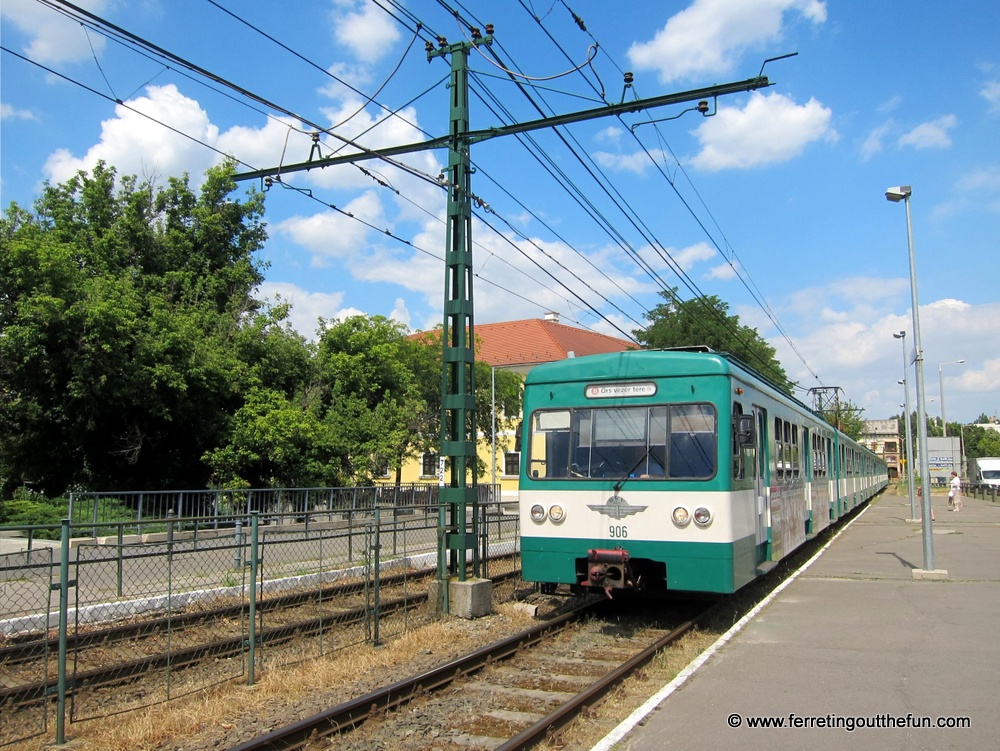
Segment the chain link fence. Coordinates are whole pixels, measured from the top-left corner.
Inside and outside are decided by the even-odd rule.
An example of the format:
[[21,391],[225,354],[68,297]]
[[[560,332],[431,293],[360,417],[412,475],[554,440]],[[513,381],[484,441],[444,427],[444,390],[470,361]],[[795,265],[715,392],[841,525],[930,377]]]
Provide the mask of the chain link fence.
[[40,736],[48,731],[52,705],[48,698],[56,679],[55,644],[49,637],[47,626],[51,618],[51,597],[54,572],[52,547],[42,547],[0,554],[0,597],[4,617],[11,625],[9,630],[0,632],[0,746]]
[[[175,517],[177,507],[206,509],[210,495],[173,494],[171,504],[142,501],[144,518],[115,519],[103,506],[121,507],[123,498],[139,507],[138,494],[90,494],[83,502],[89,513],[84,524],[63,524],[63,551],[54,543],[0,556],[0,747],[49,732],[54,720],[60,744],[64,717],[79,722],[154,705],[225,682],[254,683],[256,671],[313,659],[340,650],[392,639],[437,617],[427,602],[428,584],[437,576],[439,523],[436,486],[404,488],[310,489],[252,494],[270,513],[252,509],[245,515],[213,513],[206,516]],[[483,575],[494,578],[494,604],[512,599],[520,568],[516,509],[497,502],[499,488],[481,488],[476,524]],[[32,530],[7,528],[5,535],[30,535]],[[151,508],[162,510],[163,516],[151,517]]]

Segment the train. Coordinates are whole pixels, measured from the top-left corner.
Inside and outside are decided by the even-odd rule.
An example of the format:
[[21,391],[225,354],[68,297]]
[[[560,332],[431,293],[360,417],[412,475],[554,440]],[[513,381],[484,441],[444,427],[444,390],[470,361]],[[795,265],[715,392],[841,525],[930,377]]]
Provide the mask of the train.
[[573,592],[640,592],[733,593],[769,571],[798,547],[878,494],[889,483],[886,463],[756,371],[726,353],[699,348],[636,350],[568,359],[535,366],[525,379],[518,506],[523,579],[549,592],[568,584]]

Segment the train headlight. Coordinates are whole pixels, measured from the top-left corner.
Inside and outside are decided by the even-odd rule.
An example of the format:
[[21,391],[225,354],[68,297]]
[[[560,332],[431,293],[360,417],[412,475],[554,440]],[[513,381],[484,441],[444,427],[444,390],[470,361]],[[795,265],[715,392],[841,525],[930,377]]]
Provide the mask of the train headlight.
[[681,506],[677,506],[672,513],[672,517],[675,524],[680,527],[684,527],[690,522],[691,516],[687,509]]
[[559,523],[562,522],[565,516],[565,509],[560,505],[557,504],[550,507],[548,512],[550,520],[555,523]]
[[712,515],[709,509],[705,507],[698,507],[695,511],[693,517],[696,524],[703,527],[708,526],[712,520]]
[[531,507],[530,512],[531,519],[536,522],[541,522],[545,519],[546,515],[545,509],[541,504],[536,504]]

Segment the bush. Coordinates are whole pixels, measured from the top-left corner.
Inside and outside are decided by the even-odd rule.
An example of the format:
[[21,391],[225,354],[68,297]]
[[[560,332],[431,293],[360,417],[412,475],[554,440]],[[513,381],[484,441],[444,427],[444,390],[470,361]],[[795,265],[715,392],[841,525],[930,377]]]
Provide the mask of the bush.
[[50,499],[23,486],[15,491],[13,499],[0,504],[0,526],[59,525],[68,513],[68,502],[61,498]]

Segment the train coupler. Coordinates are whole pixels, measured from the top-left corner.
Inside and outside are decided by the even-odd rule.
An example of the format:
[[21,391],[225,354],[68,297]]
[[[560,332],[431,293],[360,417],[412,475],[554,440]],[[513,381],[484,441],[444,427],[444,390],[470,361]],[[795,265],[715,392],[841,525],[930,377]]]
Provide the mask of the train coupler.
[[603,588],[610,600],[612,596],[610,592],[614,589],[633,588],[634,580],[629,562],[629,552],[619,549],[592,549],[588,551],[587,568],[587,586]]

